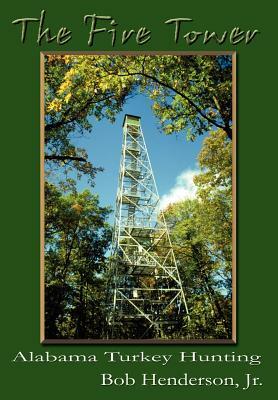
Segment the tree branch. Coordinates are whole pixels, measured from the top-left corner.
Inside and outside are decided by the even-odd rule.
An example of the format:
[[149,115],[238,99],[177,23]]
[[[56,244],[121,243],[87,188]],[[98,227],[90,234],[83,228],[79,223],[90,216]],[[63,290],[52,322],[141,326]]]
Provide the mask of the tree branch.
[[45,160],[49,160],[64,161],[74,161],[87,162],[87,160],[85,158],[76,156],[66,156],[68,155],[63,156],[55,155],[45,155]]
[[66,125],[75,121],[78,117],[81,114],[89,107],[93,104],[94,104],[108,100],[113,97],[115,97],[114,94],[112,94],[110,95],[100,99],[96,100],[92,97],[87,100],[82,108],[74,115],[71,118],[67,119],[66,118],[61,120],[54,123],[46,124],[45,127],[45,132],[50,131],[54,129],[60,128],[62,126]]
[[[169,85],[161,81],[155,77],[148,74],[142,71],[143,72],[129,72],[129,75],[140,75],[153,81],[164,87],[169,89],[173,91],[179,95],[189,103],[202,117],[215,126],[225,131],[230,139],[232,139],[232,129],[226,125],[222,125],[218,123],[214,120],[206,115],[201,109],[198,105],[197,105],[187,96],[183,94],[183,93]],[[126,76],[128,75],[120,74],[116,74],[119,76]]]
[[209,117],[205,114],[203,112],[190,98],[178,90],[154,77],[145,73],[142,73],[143,76],[154,81],[162,86],[174,91],[184,99],[187,100],[190,105],[204,118],[209,122],[218,127],[226,131],[230,138],[229,134],[231,134],[231,129],[229,128],[230,133],[227,131],[227,127],[217,123],[217,122]]

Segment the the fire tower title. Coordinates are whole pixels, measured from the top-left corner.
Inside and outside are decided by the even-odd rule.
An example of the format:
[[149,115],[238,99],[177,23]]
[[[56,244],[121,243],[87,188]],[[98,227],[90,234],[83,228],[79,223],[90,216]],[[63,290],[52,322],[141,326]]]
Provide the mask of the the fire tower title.
[[[183,43],[187,46],[193,45],[194,43],[203,44],[213,43],[219,45],[227,44],[236,45],[240,43],[248,44],[252,42],[259,32],[259,29],[247,29],[243,30],[238,26],[233,27],[232,29],[219,32],[204,30],[196,30],[192,29],[194,22],[192,18],[170,18],[163,22],[163,28],[167,26],[168,31],[174,43],[178,44]],[[83,25],[87,32],[87,45],[90,47],[97,45],[98,38],[107,38],[107,44],[113,47],[116,45],[124,45],[133,41],[136,44],[142,46],[149,42],[154,34],[150,29],[144,26],[140,26],[133,29],[126,29],[122,28],[120,23],[112,16],[101,16],[94,14],[86,14],[83,19]],[[61,26],[54,34],[52,29],[47,25],[46,18],[46,11],[42,10],[39,18],[29,17],[21,18],[13,20],[12,23],[21,26],[20,39],[23,44],[27,40],[33,40],[39,45],[46,43],[55,42],[59,45],[63,45],[69,42],[73,38],[73,33],[68,26]],[[31,32],[29,28],[31,24],[37,26],[37,34],[34,35],[34,26]]]

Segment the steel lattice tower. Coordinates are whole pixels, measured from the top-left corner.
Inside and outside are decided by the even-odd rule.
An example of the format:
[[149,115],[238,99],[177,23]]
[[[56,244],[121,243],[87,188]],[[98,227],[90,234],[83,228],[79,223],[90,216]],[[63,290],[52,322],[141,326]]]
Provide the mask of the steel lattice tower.
[[110,270],[110,302],[109,323],[111,327],[110,336],[116,338],[161,338],[174,336],[182,322],[183,317],[188,314],[185,297],[167,227],[163,214],[159,208],[159,197],[147,150],[140,122],[140,117],[125,114],[123,125],[123,140],[118,189],[116,203],[112,258]]

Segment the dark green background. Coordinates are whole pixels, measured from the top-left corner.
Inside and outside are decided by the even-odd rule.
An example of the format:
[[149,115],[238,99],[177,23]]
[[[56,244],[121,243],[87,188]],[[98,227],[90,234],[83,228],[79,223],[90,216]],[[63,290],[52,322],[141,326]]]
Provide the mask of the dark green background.
[[[137,399],[149,396],[155,399],[182,398],[198,399],[213,398],[265,399],[275,387],[276,351],[276,338],[277,310],[275,306],[277,289],[277,236],[274,222],[277,202],[276,190],[277,130],[277,92],[275,88],[277,72],[277,41],[274,1],[255,2],[251,1],[199,1],[195,3],[177,0],[166,4],[144,0],[140,2],[105,1],[34,1],[8,2],[5,10],[1,11],[1,162],[1,299],[1,376],[7,391],[6,398],[64,398],[69,399],[82,398],[107,399],[111,396]],[[238,196],[237,235],[238,345],[158,345],[154,346],[44,345],[39,344],[39,155],[39,59],[40,51],[61,50],[112,50],[108,36],[100,35],[92,49],[87,46],[88,27],[83,26],[83,15],[95,13],[102,15],[112,15],[123,29],[145,26],[152,30],[152,40],[142,47],[132,42],[125,46],[117,45],[114,50],[237,50],[238,130]],[[102,352],[118,349],[126,353],[144,352],[174,354],[180,351],[193,351],[214,354],[234,351],[239,354],[261,354],[262,366],[250,366],[243,364],[201,364],[186,366],[174,362],[165,367],[117,364],[112,368],[101,361],[97,364],[32,364],[11,362],[18,351],[40,353],[46,351],[70,354],[97,354],[102,358]],[[128,371],[133,376],[138,376],[143,372],[156,372],[166,376],[177,376],[187,371],[191,376],[229,376],[240,377],[245,373],[251,373],[262,378],[263,386],[245,392],[228,387],[100,387],[99,374],[104,372],[121,373]],[[239,25],[242,30],[257,29],[261,32],[251,44],[228,45],[218,46],[212,42],[206,46],[198,44],[188,47],[182,41],[176,46],[173,40],[173,27],[164,25],[164,20],[176,17],[193,17],[192,29],[223,32]],[[38,17],[42,8],[47,10],[46,21],[56,34],[57,27],[66,26],[73,31],[73,39],[64,46],[43,43],[40,48],[35,42],[35,24],[30,31],[24,46],[20,42],[20,27],[11,24],[12,20],[23,17]]]

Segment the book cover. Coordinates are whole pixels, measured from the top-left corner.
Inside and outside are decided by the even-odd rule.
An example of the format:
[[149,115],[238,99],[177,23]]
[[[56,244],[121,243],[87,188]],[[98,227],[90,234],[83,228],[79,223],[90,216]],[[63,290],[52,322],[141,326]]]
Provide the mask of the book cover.
[[[31,1],[6,4],[2,14],[2,107],[3,135],[1,164],[2,248],[2,287],[1,372],[7,397],[52,398],[90,396],[100,399],[150,396],[155,399],[189,396],[194,399],[219,398],[260,399],[275,390],[275,224],[275,199],[274,186],[276,69],[274,6],[270,0],[259,6],[250,2],[227,4],[220,1],[187,4],[181,1],[170,3],[91,2],[71,3],[50,1],[46,3]],[[224,163],[229,150],[233,159],[231,226],[222,221],[224,207],[231,205],[225,196],[231,195],[227,175],[232,169]],[[214,175],[218,180],[217,203],[207,188],[210,167],[208,153],[212,164],[218,158],[221,167]],[[69,225],[84,216],[78,228],[78,240],[69,244]],[[229,231],[231,239],[219,247],[219,235]],[[205,230],[212,203],[215,224]],[[187,75],[183,71],[191,71],[186,84],[197,92],[195,103],[192,91],[184,89]],[[100,81],[100,75],[106,67],[110,78]],[[89,278],[86,274],[88,261],[95,271]],[[232,275],[225,262],[233,255]],[[191,266],[192,275],[183,271],[183,265]],[[108,303],[104,299],[106,286],[115,288],[107,292]],[[157,209],[155,226],[151,222]],[[230,115],[221,112],[230,109]]]

